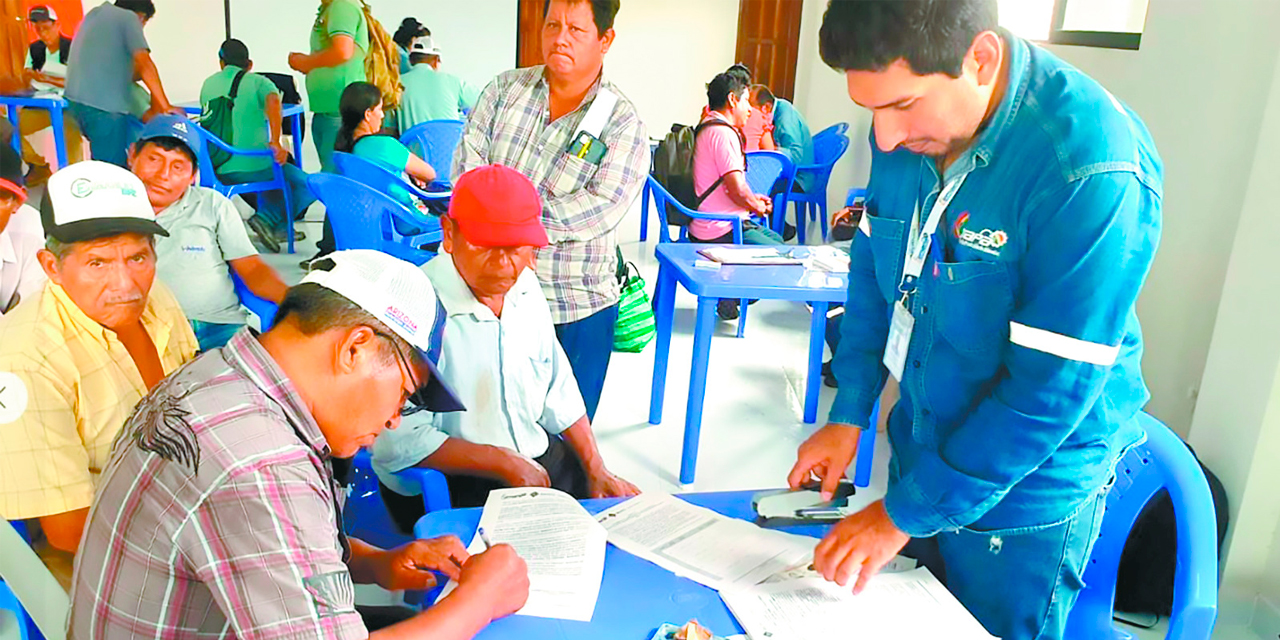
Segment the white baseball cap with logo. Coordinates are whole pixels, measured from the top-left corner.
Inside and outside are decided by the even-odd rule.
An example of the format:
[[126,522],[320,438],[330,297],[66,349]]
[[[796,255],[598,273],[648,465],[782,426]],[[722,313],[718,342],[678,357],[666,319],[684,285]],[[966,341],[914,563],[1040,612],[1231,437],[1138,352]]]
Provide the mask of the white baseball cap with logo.
[[422,36],[412,40],[410,46],[410,53],[433,55],[441,55],[441,49],[434,44],[434,39],[430,36]]
[[354,303],[393,331],[416,350],[430,371],[430,381],[409,399],[412,404],[436,413],[464,411],[465,407],[443,379],[437,367],[441,353],[445,322],[447,314],[430,281],[421,269],[405,261],[375,250],[347,250],[332,253],[314,262],[311,271],[303,278],[302,283],[313,283],[334,291]]
[[41,207],[41,217],[46,236],[65,243],[83,242],[126,233],[168,236],[168,232],[158,224],[143,183],[137,176],[122,167],[99,161],[85,161],[70,165],[54,173],[47,182],[47,192]]

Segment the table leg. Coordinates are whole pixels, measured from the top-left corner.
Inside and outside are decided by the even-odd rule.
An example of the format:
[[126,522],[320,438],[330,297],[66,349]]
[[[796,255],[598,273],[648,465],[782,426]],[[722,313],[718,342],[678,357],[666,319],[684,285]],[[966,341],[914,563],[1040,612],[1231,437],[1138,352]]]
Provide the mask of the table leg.
[[651,393],[651,403],[649,420],[650,424],[656,425],[661,423],[664,399],[667,369],[670,347],[674,311],[675,291],[675,279],[670,268],[663,263],[660,267],[654,299],[656,332],[656,345]]
[[821,371],[827,319],[829,304],[825,302],[813,302],[809,351],[804,410],[804,423],[811,424],[816,422],[818,398],[821,385]]
[[20,129],[19,114],[19,107],[11,104],[6,106],[7,116],[12,126],[13,131],[12,138],[12,145],[20,158],[22,155],[22,143],[23,137]]
[[699,297],[693,351],[680,476],[680,482],[685,485],[692,484],[695,479],[700,432],[708,369],[710,345],[716,320],[716,298]]
[[[302,114],[295,114],[291,119],[291,134],[293,141],[295,164],[302,169],[302,155],[303,151],[302,128]],[[291,248],[290,253],[293,253]]]
[[50,107],[51,122],[54,137],[58,163],[57,168],[61,169],[68,166],[67,145],[65,130],[65,116],[64,109],[59,106]]

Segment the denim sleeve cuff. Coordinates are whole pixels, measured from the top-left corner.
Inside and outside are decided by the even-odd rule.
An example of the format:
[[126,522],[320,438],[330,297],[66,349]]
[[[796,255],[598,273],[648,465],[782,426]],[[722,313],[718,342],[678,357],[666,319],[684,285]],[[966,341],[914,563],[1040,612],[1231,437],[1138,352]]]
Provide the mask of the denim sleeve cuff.
[[829,413],[828,422],[851,425],[864,429],[871,426],[871,416],[877,399],[876,395],[842,387],[838,391]]
[[913,538],[927,538],[944,531],[958,528],[934,508],[932,504],[922,494],[911,476],[907,475],[889,486],[884,501],[885,510],[896,527]]

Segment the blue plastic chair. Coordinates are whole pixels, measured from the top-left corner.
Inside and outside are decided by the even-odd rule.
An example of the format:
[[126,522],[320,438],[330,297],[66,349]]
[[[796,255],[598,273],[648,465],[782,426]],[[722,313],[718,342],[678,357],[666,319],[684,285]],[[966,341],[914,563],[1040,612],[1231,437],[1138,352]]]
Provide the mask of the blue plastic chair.
[[[52,637],[65,637],[65,624],[66,608],[69,604],[69,600],[57,603],[47,599],[38,599],[41,587],[28,583],[20,592],[25,592],[27,598],[37,598],[32,606],[36,614],[34,618],[11,587],[0,577],[0,637],[13,637],[9,632],[11,628],[17,631],[16,636],[21,640],[43,640],[47,637],[41,630],[40,624],[46,625],[45,631],[53,631]],[[16,544],[30,544],[26,521],[16,520],[0,522],[0,527],[7,527],[17,534]],[[61,587],[57,585],[52,576],[48,576],[50,587],[62,595]]]
[[1118,570],[1123,549],[1132,528],[1142,510],[1161,488],[1168,490],[1175,511],[1177,546],[1173,607],[1166,638],[1170,640],[1209,640],[1216,620],[1218,587],[1217,523],[1213,500],[1207,481],[1198,462],[1182,440],[1172,431],[1149,414],[1141,413],[1138,420],[1147,432],[1147,442],[1130,450],[1117,466],[1115,483],[1109,494],[1099,536],[1084,574],[1085,588],[1080,594],[1068,620],[1066,637],[1104,640],[1130,640],[1135,636],[1113,625],[1113,608]]
[[[335,151],[334,158],[339,174],[371,187],[402,202],[409,199],[417,199],[422,201],[445,200],[451,197],[451,191],[428,191],[421,189],[402,175],[382,163],[349,153]],[[428,228],[439,228],[439,222],[431,217]]]
[[813,135],[814,138],[826,135],[847,135],[849,128],[849,123],[845,122],[841,122],[832,125],[820,131]]
[[[648,215],[650,207],[651,197],[651,192],[647,181],[642,185],[641,198],[641,209],[640,232],[639,237],[641,242],[647,241],[648,227]],[[653,163],[659,142],[651,140],[650,142],[651,162],[650,167],[652,172]]]
[[787,207],[796,175],[796,166],[787,154],[782,152],[771,150],[748,152],[746,156],[747,170],[745,176],[748,186],[753,193],[769,196],[777,183],[782,182],[782,189],[773,199],[773,217],[770,226],[776,228],[782,226],[781,220]]
[[813,176],[808,193],[790,193],[791,202],[796,205],[795,214],[798,240],[799,244],[806,244],[806,224],[816,216],[819,220],[824,243],[828,235],[827,190],[832,171],[835,165],[847,151],[850,143],[849,139],[843,135],[826,135],[814,137],[814,148],[815,164],[797,166],[797,175],[806,174]]
[[4,582],[0,580],[0,636],[5,636],[4,631],[11,625],[16,628],[18,640],[28,640],[32,637],[33,623],[17,598]]
[[[294,207],[291,191],[285,179],[282,166],[274,160],[274,154],[269,150],[252,150],[233,147],[224,142],[219,138],[193,121],[191,124],[199,131],[205,147],[199,150],[199,163],[200,185],[207,188],[211,188],[229,198],[239,195],[278,191],[283,194],[285,209],[287,251],[291,254],[295,252]],[[207,148],[210,143],[225,152],[239,156],[268,158],[272,160],[273,179],[269,181],[228,185],[221,182],[215,172]]]
[[278,305],[254,294],[234,270],[230,271],[236,295],[241,305],[258,317],[260,325],[260,332],[267,332],[273,324],[278,309]]
[[[319,173],[309,176],[308,183],[312,191],[325,206],[334,231],[335,243],[338,250],[359,249],[378,250],[420,266],[434,257],[435,253],[422,247],[440,241],[442,237],[438,221],[408,208],[388,195],[346,177],[332,174]],[[393,221],[398,219],[407,225],[428,228],[434,224],[434,231],[407,237],[396,232]]]
[[[347,533],[366,542],[385,548],[392,548],[408,542],[413,538],[409,535],[400,533],[381,498],[378,478],[373,468],[371,454],[363,449],[353,458],[351,492],[344,507],[343,515]],[[452,508],[446,478],[437,470],[415,467],[396,473],[399,477],[422,488],[422,497],[427,513]]]
[[434,120],[417,124],[401,135],[400,141],[416,155],[428,163],[437,173],[437,178],[433,184],[447,187],[451,185],[450,177],[456,148],[460,144],[465,122],[458,120]]

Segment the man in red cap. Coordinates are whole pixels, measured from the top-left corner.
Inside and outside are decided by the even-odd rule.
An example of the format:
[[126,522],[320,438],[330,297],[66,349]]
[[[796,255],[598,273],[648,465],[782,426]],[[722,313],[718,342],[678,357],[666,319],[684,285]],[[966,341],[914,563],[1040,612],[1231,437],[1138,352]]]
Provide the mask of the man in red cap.
[[583,400],[567,358],[556,337],[549,307],[532,268],[537,250],[549,243],[541,221],[541,202],[535,187],[523,175],[507,167],[487,164],[467,172],[456,181],[448,215],[442,219],[444,253],[423,267],[448,314],[439,372],[469,410],[456,413],[424,413],[405,420],[399,430],[382,433],[374,447],[374,467],[383,483],[384,499],[401,527],[409,531],[423,512],[422,499],[412,496],[419,491],[392,475],[413,465],[434,468],[446,473],[454,507],[482,506],[491,488],[537,486],[558,488],[579,498],[631,496],[639,489],[607,471],[597,448]]

